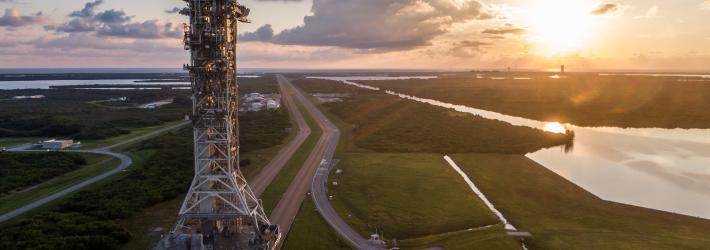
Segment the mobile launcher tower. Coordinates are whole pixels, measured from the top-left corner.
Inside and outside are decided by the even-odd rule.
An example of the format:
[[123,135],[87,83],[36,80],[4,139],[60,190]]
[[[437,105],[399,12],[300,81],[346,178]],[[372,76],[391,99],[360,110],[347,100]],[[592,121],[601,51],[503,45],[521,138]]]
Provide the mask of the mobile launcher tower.
[[185,49],[191,51],[191,64],[184,67],[191,75],[193,95],[193,112],[192,119],[194,130],[195,175],[179,213],[175,228],[158,244],[157,249],[274,249],[280,239],[279,227],[270,223],[263,210],[261,202],[252,191],[239,168],[238,90],[236,60],[237,30],[237,22],[248,22],[249,9],[239,4],[234,0],[185,0],[189,6],[180,12],[190,17],[190,25],[185,25]]

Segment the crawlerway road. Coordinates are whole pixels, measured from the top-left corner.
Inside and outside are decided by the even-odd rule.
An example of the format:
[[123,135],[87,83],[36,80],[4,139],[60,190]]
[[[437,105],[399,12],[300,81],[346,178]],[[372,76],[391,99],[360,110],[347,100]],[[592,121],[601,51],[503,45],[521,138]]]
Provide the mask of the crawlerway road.
[[[299,91],[295,89],[289,80],[280,75],[277,77],[280,84],[288,89],[292,90],[297,99],[303,104],[308,114],[318,125],[323,132],[318,140],[316,144],[297,174],[270,215],[271,222],[280,226],[281,232],[285,239],[307,193],[310,187],[309,183],[316,171],[322,159],[327,148],[331,147],[334,148],[337,144],[339,132],[335,126],[326,119],[324,115],[317,110]],[[278,245],[283,246],[283,244]]]
[[[271,219],[272,223],[279,224],[283,236],[287,235],[294,220],[308,191],[313,186],[317,186],[312,182],[316,180],[316,171],[320,174],[319,167],[329,165],[332,161],[340,136],[340,131],[326,116],[283,76],[278,76],[279,83],[292,90],[297,99],[301,102],[306,109],[308,113],[318,125],[323,132],[313,150],[288,188],[279,202],[271,213]],[[347,239],[350,244],[359,249],[382,249],[371,244],[351,228],[339,216],[330,205],[327,199],[325,189],[318,188],[313,190],[314,194],[313,198],[318,209],[326,220],[343,238]],[[325,181],[321,181],[321,187]]]
[[311,133],[311,129],[306,122],[300,110],[289,93],[282,80],[279,80],[279,86],[282,97],[286,107],[289,110],[291,119],[296,123],[298,130],[297,134],[295,136],[286,146],[279,150],[278,154],[258,173],[251,182],[253,191],[257,197],[263,193],[295,153],[301,146]]
[[[119,166],[109,171],[97,176],[90,178],[70,187],[43,198],[0,216],[0,223],[4,222],[57,199],[73,192],[111,176],[124,170],[132,164],[132,160],[129,156],[119,153],[111,152],[111,149],[127,144],[144,140],[174,129],[180,128],[190,123],[188,122],[182,122],[177,124],[120,142],[116,144],[96,149],[82,150],[71,150],[70,152],[102,154],[118,158],[121,162]],[[12,152],[45,152],[40,150],[26,150],[21,147],[19,148],[11,149]]]

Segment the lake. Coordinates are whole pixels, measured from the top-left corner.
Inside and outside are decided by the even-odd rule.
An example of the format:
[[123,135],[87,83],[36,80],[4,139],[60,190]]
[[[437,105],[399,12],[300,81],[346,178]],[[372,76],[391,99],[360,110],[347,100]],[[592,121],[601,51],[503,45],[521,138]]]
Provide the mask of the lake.
[[[563,128],[575,130],[574,148],[555,147],[541,150],[526,156],[604,200],[612,201],[703,218],[710,219],[710,129],[668,129],[646,128],[584,127],[567,124]],[[503,121],[516,126],[525,126],[543,130],[560,126],[555,121],[540,121],[428,99],[382,90],[389,94],[486,118]],[[322,79],[333,80],[360,87],[376,90],[381,89],[353,82],[359,80],[392,80],[405,78],[373,77],[311,77]],[[429,79],[420,77],[410,77],[420,79]]]

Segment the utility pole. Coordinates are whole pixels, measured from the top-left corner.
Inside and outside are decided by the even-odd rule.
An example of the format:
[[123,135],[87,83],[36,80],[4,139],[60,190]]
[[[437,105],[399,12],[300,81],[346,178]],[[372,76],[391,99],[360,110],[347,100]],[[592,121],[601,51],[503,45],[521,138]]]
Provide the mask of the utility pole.
[[248,22],[249,9],[239,4],[234,0],[186,0],[188,7],[179,12],[190,17],[190,24],[185,26],[184,47],[191,52],[191,65],[184,65],[191,77],[193,109],[192,120],[194,131],[194,153],[195,175],[178,215],[177,223],[172,231],[158,244],[157,249],[274,249],[281,237],[279,227],[271,224],[265,214],[260,200],[255,196],[239,168],[238,90],[236,56],[238,22]]

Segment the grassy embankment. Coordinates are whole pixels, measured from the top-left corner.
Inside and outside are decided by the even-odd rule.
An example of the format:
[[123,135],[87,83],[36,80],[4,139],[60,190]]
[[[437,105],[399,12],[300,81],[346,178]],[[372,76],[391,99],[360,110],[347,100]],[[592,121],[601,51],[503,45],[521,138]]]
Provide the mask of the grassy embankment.
[[[337,187],[331,184],[329,188],[334,197],[332,202],[337,211],[357,230],[363,235],[369,235],[377,229],[383,230],[387,239],[397,238],[400,246],[407,249],[413,249],[435,246],[456,247],[460,249],[483,248],[514,249],[518,246],[512,239],[506,236],[491,213],[454,172],[443,161],[441,153],[474,151],[513,152],[522,153],[545,147],[564,143],[568,138],[562,135],[555,135],[463,115],[374,92],[354,88],[330,82],[315,80],[302,80],[297,82],[298,86],[309,92],[334,93],[347,93],[351,95],[341,103],[330,103],[321,105],[329,117],[343,132],[336,157],[342,160],[337,167],[344,171],[340,174],[331,173],[331,181],[338,181]],[[311,226],[300,228],[297,222],[286,246],[307,243],[308,237],[294,237],[300,234],[307,235],[302,230],[328,232],[324,229],[317,230]]]
[[76,184],[86,179],[102,173],[116,167],[120,162],[119,160],[111,157],[101,155],[89,154],[77,154],[86,159],[87,163],[77,169],[61,174],[57,174],[56,177],[52,177],[38,184],[31,186],[26,186],[20,190],[14,191],[0,197],[0,214],[6,213],[61,190]]
[[549,73],[523,73],[509,74],[497,73],[497,76],[522,76],[535,78],[530,80],[507,80],[477,79],[473,72],[428,80],[358,81],[363,83],[411,95],[522,117],[544,121],[556,121],[584,126],[649,127],[672,128],[710,128],[710,86],[707,82],[681,81],[689,78],[629,76],[604,76],[582,73],[565,74],[565,79],[548,79]]
[[522,155],[472,154],[458,154],[452,156],[457,163],[486,195],[491,202],[519,229],[533,233],[533,238],[527,242],[530,249],[706,249],[710,244],[710,220],[706,220],[649,209],[605,201],[600,199]]

